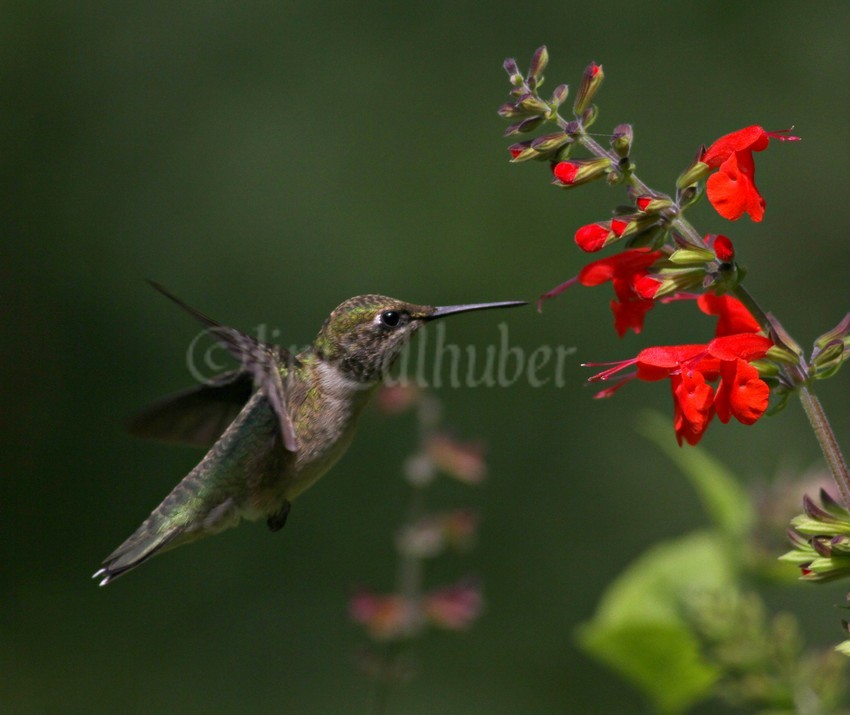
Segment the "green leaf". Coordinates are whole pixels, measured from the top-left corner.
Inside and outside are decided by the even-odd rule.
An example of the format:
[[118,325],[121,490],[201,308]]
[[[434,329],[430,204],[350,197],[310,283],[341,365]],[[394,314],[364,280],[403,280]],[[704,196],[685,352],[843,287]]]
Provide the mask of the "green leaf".
[[581,644],[584,649],[616,671],[643,691],[649,698],[658,712],[674,714],[682,712],[708,695],[721,673],[701,659],[696,638],[682,625],[646,622],[620,625],[610,628],[585,628],[580,631]]
[[723,534],[731,540],[737,541],[747,536],[755,519],[749,496],[729,470],[703,450],[696,446],[679,447],[673,436],[669,420],[656,412],[644,411],[638,424],[638,431],[656,444],[679,468],[691,482],[701,498],[705,511]]
[[705,598],[706,594],[735,590],[735,567],[726,542],[715,533],[702,531],[655,546],[640,557],[607,589],[593,619],[579,628],[578,640],[584,650],[619,673],[644,692],[660,713],[679,713],[709,694],[720,672],[700,656],[698,640],[683,614]]

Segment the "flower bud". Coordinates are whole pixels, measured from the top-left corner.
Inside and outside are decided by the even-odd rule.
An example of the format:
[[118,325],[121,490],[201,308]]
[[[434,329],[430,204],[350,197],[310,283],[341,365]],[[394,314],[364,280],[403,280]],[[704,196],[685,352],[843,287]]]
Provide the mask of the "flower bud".
[[848,555],[850,548],[850,513],[833,499],[822,489],[820,493],[821,506],[817,505],[810,497],[805,496],[803,502],[804,513],[791,520],[793,529],[787,532],[794,549],[783,555],[780,560],[797,565],[801,570],[803,580],[821,581],[850,575],[850,559]]
[[501,117],[508,119],[527,116],[527,112],[519,108],[513,103],[508,102],[502,105],[497,112]]
[[633,127],[629,124],[619,124],[614,130],[610,142],[611,146],[620,157],[627,157],[630,153],[633,140]]
[[667,259],[673,264],[685,266],[693,266],[706,263],[713,260],[715,256],[714,252],[707,248],[688,247],[675,250]]
[[569,91],[568,85],[562,84],[556,87],[553,91],[549,102],[553,107],[557,108],[566,101]]
[[[797,363],[803,354],[803,350],[772,314],[768,314],[768,318],[769,336],[775,346],[787,356],[796,356],[792,363]],[[782,359],[778,358],[781,363]]]
[[511,125],[504,131],[504,136],[510,136],[517,133],[526,133],[532,131],[538,127],[544,119],[543,115],[529,117],[520,122]]
[[660,284],[652,297],[657,298],[674,293],[690,290],[701,286],[705,275],[705,271],[703,267],[696,269],[689,267],[684,268],[672,267],[665,267],[657,271],[651,278],[659,282]]
[[705,153],[705,147],[701,146],[695,159],[683,173],[677,178],[676,186],[678,190],[682,190],[691,185],[707,177],[711,170],[708,165],[701,160]]
[[767,378],[776,377],[779,375],[780,369],[776,363],[768,360],[755,360],[750,363],[758,371],[760,378]]
[[598,108],[594,105],[590,105],[580,116],[582,127],[587,128],[594,124],[598,116]]
[[536,50],[531,61],[528,73],[529,78],[534,78],[538,87],[542,80],[542,74],[548,64],[549,58],[547,48],[544,44]]
[[612,164],[611,159],[604,156],[592,159],[584,160],[573,160],[557,163],[553,169],[556,184],[565,187],[570,187],[589,182],[605,175],[610,169]]
[[635,202],[638,209],[644,213],[657,213],[674,205],[674,202],[669,197],[646,194],[637,197]]
[[592,62],[584,71],[574,106],[574,114],[581,117],[592,101],[604,77],[602,66]]
[[799,356],[792,351],[778,345],[773,345],[767,352],[766,357],[777,362],[784,364],[793,365],[798,364],[799,360]]
[[556,151],[565,144],[573,140],[568,135],[562,132],[551,133],[553,134],[541,135],[532,141],[531,146],[534,150],[540,154],[545,154]]
[[623,215],[615,217],[611,222],[611,229],[618,238],[629,238],[641,233],[657,224],[657,217],[653,215],[636,214],[630,215]]
[[585,225],[577,230],[574,237],[575,242],[584,252],[595,252],[601,249],[609,243],[617,238],[616,234],[611,230],[611,222],[599,222],[593,224]]
[[507,58],[504,63],[503,66],[509,76],[509,80],[513,86],[517,86],[521,85],[524,79],[519,70],[516,60],[512,58]]
[[684,189],[677,190],[677,194],[676,203],[680,211],[685,209],[698,202],[702,197],[704,193],[704,190],[701,184],[697,183],[685,187]]
[[823,379],[832,377],[850,356],[850,350],[843,340],[836,339],[826,345],[815,354],[813,353],[809,370],[809,375],[817,379]]
[[511,162],[518,162],[527,160],[536,156],[537,152],[531,148],[531,140],[515,143],[509,146],[508,150],[512,157]]
[[718,261],[722,263],[728,264],[733,262],[735,254],[733,245],[730,239],[723,235],[718,235],[714,237],[713,244],[714,253]]
[[815,348],[813,352],[813,358],[817,356],[818,352],[837,340],[845,341],[850,333],[850,312],[834,328],[816,339],[814,344]]
[[540,99],[533,93],[527,93],[518,99],[517,106],[521,109],[532,114],[545,114],[549,112],[549,108],[547,104]]

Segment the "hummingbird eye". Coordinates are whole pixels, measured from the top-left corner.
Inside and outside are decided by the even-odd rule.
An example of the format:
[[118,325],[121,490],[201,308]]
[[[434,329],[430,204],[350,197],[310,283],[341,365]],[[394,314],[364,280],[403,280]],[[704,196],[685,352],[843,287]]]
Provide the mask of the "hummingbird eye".
[[388,310],[382,312],[380,315],[380,321],[384,326],[392,328],[398,327],[402,321],[402,313],[394,310]]

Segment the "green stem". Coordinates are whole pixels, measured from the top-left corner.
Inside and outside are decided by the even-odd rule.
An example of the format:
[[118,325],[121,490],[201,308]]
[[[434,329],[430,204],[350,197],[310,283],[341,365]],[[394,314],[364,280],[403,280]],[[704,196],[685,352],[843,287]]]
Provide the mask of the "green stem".
[[819,400],[809,389],[807,385],[802,385],[799,390],[800,398],[804,409],[842,496],[845,505],[850,509],[850,473],[847,465],[830,424]]

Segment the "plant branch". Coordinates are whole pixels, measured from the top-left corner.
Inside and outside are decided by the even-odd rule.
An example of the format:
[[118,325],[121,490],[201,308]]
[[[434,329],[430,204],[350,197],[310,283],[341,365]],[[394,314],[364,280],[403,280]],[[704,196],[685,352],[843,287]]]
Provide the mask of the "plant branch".
[[819,400],[810,390],[806,384],[799,389],[800,398],[804,409],[842,496],[845,506],[850,507],[850,473],[847,465],[830,424]]

